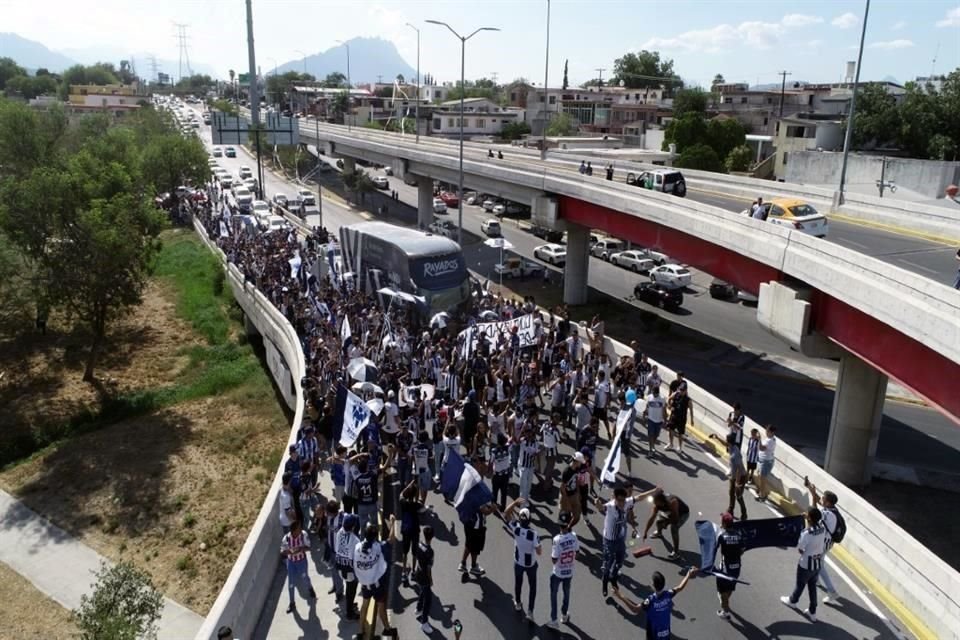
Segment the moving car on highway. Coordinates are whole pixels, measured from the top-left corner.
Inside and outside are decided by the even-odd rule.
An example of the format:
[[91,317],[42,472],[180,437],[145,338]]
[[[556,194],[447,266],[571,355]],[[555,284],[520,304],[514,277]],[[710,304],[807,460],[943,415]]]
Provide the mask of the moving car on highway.
[[428,226],[428,231],[434,234],[444,236],[452,239],[456,237],[457,232],[457,228],[450,220],[436,220]]
[[214,147],[212,151],[213,157],[222,157],[223,155],[223,151],[221,147],[217,146],[218,147]]
[[563,245],[549,243],[551,244],[540,245],[535,248],[533,253],[535,258],[542,260],[553,265],[564,266],[566,257],[566,249]]
[[[770,223],[797,230],[816,237],[826,237],[829,231],[827,218],[808,203],[798,199],[786,198],[775,198],[763,204],[765,219]],[[740,212],[746,215],[752,215],[751,208]]]
[[667,310],[676,310],[683,304],[683,295],[681,289],[677,288],[671,288],[655,282],[641,282],[634,287],[634,297],[639,300],[652,305],[660,307]]
[[653,260],[643,256],[640,251],[630,250],[617,252],[610,255],[609,260],[611,264],[631,270],[636,273],[644,272],[648,272],[657,265]]
[[522,278],[530,276],[534,276],[543,272],[544,267],[537,263],[523,259],[517,256],[512,256],[505,259],[503,263],[496,264],[493,271],[498,275],[502,274],[505,278]]
[[272,198],[272,202],[275,208],[280,207],[286,208],[288,204],[288,199],[286,195],[281,193],[275,193]]
[[439,198],[433,198],[433,212],[437,214],[443,214],[447,213],[447,207],[445,203]]
[[245,165],[241,165],[239,169],[239,176],[241,180],[253,177],[253,173],[250,167]]
[[375,175],[372,179],[375,186],[379,189],[389,189],[389,182],[387,178],[379,175]]
[[493,219],[486,219],[481,224],[481,231],[491,237],[497,237],[501,236],[501,228],[499,220]]
[[649,271],[649,277],[654,282],[672,288],[682,288],[690,285],[692,280],[692,273],[687,269],[679,265],[668,264],[655,267]]
[[438,196],[448,208],[459,208],[459,199],[456,193],[449,191],[443,191]]
[[683,197],[686,195],[686,187],[685,180],[682,174],[678,171],[670,169],[665,169],[661,170],[645,171],[637,175],[631,172],[626,175],[626,183],[639,187]]
[[231,158],[235,158],[236,156],[236,150],[233,146],[229,146],[224,149],[224,153],[225,157]]

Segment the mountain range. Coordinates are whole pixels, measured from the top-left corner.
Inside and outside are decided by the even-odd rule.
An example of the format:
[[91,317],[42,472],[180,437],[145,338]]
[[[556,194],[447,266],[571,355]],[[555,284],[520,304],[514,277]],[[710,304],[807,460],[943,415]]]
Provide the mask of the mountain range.
[[45,68],[52,72],[59,72],[77,63],[76,61],[65,55],[49,49],[41,43],[23,38],[13,33],[0,33],[0,57],[10,57],[21,66],[31,71],[41,68]]
[[[402,57],[394,44],[390,41],[379,38],[358,37],[347,41],[346,45],[339,45],[308,56],[304,59],[292,60],[278,66],[277,72],[282,74],[287,71],[307,72],[321,80],[331,73],[336,72],[347,74],[347,45],[350,52],[350,80],[355,84],[359,82],[374,82],[380,77],[385,82],[392,82],[398,74],[402,74],[406,80],[416,78],[416,69],[410,66]],[[273,74],[273,70],[262,67],[261,71],[265,75]]]

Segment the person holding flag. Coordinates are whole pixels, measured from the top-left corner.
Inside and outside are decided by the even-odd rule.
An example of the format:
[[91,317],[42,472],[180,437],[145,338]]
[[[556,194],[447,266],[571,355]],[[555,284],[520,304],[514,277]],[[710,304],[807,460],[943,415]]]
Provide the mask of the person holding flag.
[[718,617],[725,619],[730,619],[730,610],[729,601],[736,587],[737,580],[740,576],[742,555],[745,549],[740,531],[731,529],[735,519],[728,510],[721,515],[721,528],[717,538],[717,549],[721,558],[720,568],[713,570],[716,577],[716,586],[721,605],[717,613]]

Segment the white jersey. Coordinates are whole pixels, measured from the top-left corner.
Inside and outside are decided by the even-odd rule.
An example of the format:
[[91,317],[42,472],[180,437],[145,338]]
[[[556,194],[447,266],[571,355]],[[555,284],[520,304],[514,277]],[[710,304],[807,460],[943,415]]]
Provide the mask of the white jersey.
[[546,423],[541,428],[540,432],[544,449],[555,454],[558,444],[559,434],[555,426],[551,423]]
[[360,539],[352,532],[348,532],[342,528],[336,533],[335,540],[335,546],[336,564],[339,569],[351,571],[351,577],[354,564],[354,550]]
[[646,399],[646,409],[648,422],[660,423],[664,422],[664,417],[666,402],[662,396],[650,394]]
[[522,526],[519,521],[513,521],[510,526],[515,542],[515,565],[525,568],[533,567],[537,565],[537,558],[536,551],[540,546],[539,538],[535,531],[531,528]]
[[573,575],[577,552],[579,548],[579,542],[575,533],[571,532],[558,535],[553,538],[553,542],[551,555],[554,561],[552,574],[563,579],[572,577]]
[[381,547],[381,543],[373,541],[368,550],[364,550],[365,542],[358,542],[354,549],[354,572],[357,577],[358,582],[362,585],[369,586],[375,585],[386,572],[387,568],[387,564],[384,558]]
[[613,541],[614,540],[625,538],[626,534],[627,520],[627,516],[633,507],[635,502],[635,498],[629,496],[625,501],[623,509],[618,508],[615,500],[611,500],[606,503],[605,507],[603,534],[604,539]]
[[385,419],[383,427],[383,431],[389,434],[396,434],[399,430],[399,408],[393,401],[387,401],[384,405],[383,412],[384,410]]

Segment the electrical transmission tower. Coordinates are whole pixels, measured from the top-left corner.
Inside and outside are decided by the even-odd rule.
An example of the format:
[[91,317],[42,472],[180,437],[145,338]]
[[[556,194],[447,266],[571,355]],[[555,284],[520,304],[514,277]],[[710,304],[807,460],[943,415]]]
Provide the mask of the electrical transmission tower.
[[189,76],[193,74],[190,66],[188,47],[187,43],[189,39],[187,34],[188,24],[174,23],[177,32],[174,37],[178,40],[179,52],[178,84],[182,78],[184,66],[186,67]]
[[159,82],[159,78],[158,74],[159,68],[155,55],[151,54],[149,57],[149,64],[151,71],[151,77],[155,82]]

